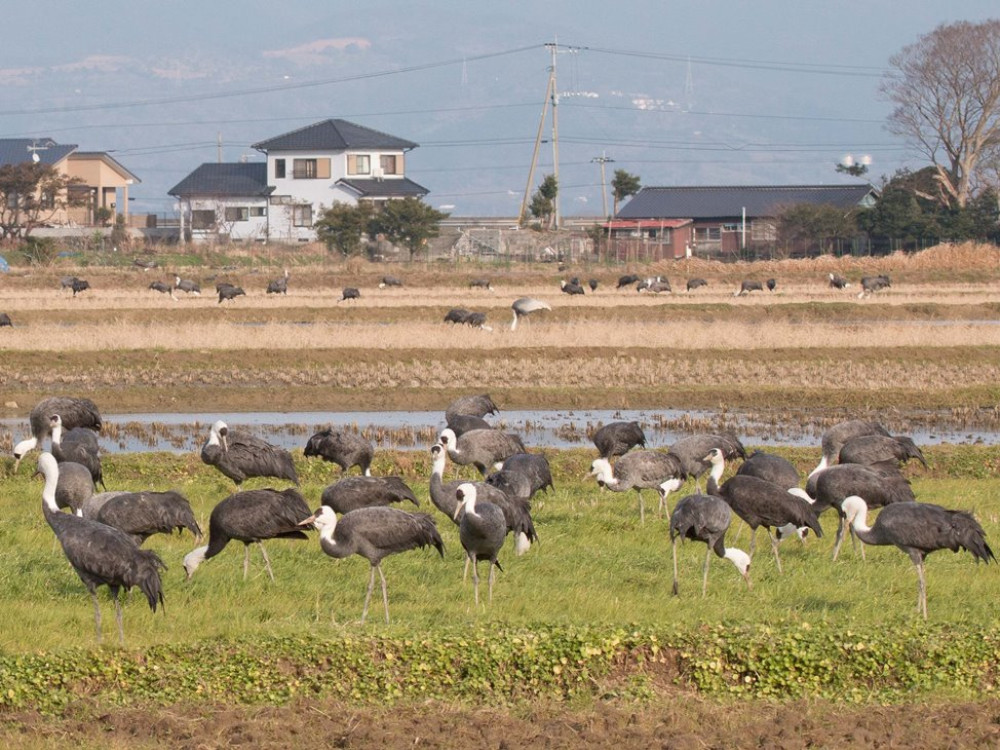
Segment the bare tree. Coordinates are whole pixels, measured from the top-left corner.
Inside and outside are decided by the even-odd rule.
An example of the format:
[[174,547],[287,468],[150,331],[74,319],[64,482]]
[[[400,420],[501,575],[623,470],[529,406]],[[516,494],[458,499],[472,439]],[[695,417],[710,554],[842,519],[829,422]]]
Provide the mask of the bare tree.
[[77,178],[70,178],[60,173],[52,166],[31,161],[0,166],[0,238],[28,237],[33,229],[43,225],[69,206],[82,205],[86,199],[74,194],[69,189],[82,181]]
[[941,26],[890,58],[891,71],[882,82],[881,93],[896,106],[888,120],[889,129],[930,159],[937,172],[937,194],[924,196],[946,206],[964,208],[975,191],[982,166],[995,158],[1000,150],[1000,20],[989,20],[981,23],[961,22]]

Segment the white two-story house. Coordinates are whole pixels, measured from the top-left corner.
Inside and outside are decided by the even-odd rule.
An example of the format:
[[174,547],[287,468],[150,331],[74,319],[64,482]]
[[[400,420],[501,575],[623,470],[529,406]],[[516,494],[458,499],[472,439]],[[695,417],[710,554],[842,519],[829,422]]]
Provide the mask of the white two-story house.
[[314,222],[334,203],[382,202],[394,199],[425,196],[429,191],[405,176],[405,155],[418,144],[340,119],[329,119],[252,145],[266,156],[266,162],[203,164],[168,192],[179,200],[182,232],[194,241],[214,239],[241,241],[309,242],[315,239]]

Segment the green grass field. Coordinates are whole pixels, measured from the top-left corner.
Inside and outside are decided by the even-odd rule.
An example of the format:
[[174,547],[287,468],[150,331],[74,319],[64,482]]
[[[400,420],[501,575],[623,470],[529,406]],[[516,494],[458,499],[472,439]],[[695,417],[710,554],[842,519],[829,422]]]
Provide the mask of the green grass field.
[[[367,624],[358,624],[369,570],[364,558],[335,560],[322,553],[315,532],[308,542],[276,540],[266,543],[276,576],[274,584],[267,578],[258,549],[252,548],[250,577],[242,580],[243,545],[235,541],[187,582],[181,560],[196,544],[189,534],[152,537],[145,546],[158,552],[170,568],[164,575],[166,615],[150,613],[142,596],[133,596],[124,609],[127,647],[191,643],[202,639],[316,635],[329,638],[351,633],[401,635],[486,624],[526,627],[542,624],[695,628],[701,624],[823,622],[859,628],[915,623],[916,576],[908,557],[896,548],[870,548],[864,563],[847,542],[838,562],[830,561],[837,516],[830,510],[823,516],[824,538],[782,542],[783,574],[778,573],[762,530],[751,570],[754,587],[749,592],[729,562],[712,557],[707,597],[701,598],[700,584],[705,545],[687,542],[680,547],[681,596],[671,596],[672,567],[666,520],[657,518],[655,493],[648,492],[646,525],[639,524],[635,492],[617,493],[599,489],[587,473],[592,451],[550,451],[557,491],[535,497],[533,513],[540,540],[524,557],[514,557],[510,541],[503,552],[492,604],[473,605],[471,583],[462,581],[463,554],[455,525],[432,507],[427,497],[428,460],[422,451],[379,455],[379,474],[406,466],[404,477],[437,522],[447,548],[443,561],[430,549],[389,557],[383,564],[389,587],[391,625],[384,624],[377,588]],[[41,480],[28,478],[35,459],[31,455],[18,474],[5,478],[0,503],[0,602],[6,615],[0,638],[0,651],[10,654],[95,645],[91,599],[65,559],[41,513]],[[995,547],[1000,545],[1000,482],[989,468],[994,452],[986,448],[931,448],[927,450],[932,469],[913,479],[918,500],[974,511]],[[104,474],[116,489],[177,489],[187,496],[205,530],[211,507],[234,491],[232,483],[193,455],[108,454]],[[995,623],[1000,569],[974,564],[970,555],[941,552],[931,555],[927,567],[930,622],[984,627]],[[317,506],[322,488],[339,477],[339,468],[298,456],[303,493],[311,507]],[[102,588],[105,644],[117,644],[111,600]],[[727,543],[747,549],[748,530],[736,519]],[[801,450],[789,453],[805,470],[815,459]],[[245,487],[270,486],[266,479],[253,479]]]

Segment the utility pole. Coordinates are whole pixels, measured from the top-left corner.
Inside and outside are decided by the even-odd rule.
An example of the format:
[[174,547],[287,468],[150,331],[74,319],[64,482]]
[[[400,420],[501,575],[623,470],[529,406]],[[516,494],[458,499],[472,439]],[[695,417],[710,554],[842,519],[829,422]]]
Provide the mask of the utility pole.
[[551,83],[552,130],[553,166],[553,175],[555,179],[557,190],[554,201],[554,220],[555,230],[559,229],[561,224],[560,197],[562,187],[559,182],[558,130],[558,101],[559,97],[557,85],[556,70],[556,58],[558,51],[558,42],[545,45],[550,49],[551,59]]
[[595,157],[590,161],[593,163],[599,163],[600,167],[602,192],[602,199],[603,215],[605,219],[609,218],[607,200],[607,189],[605,164],[609,162],[614,162],[614,159],[606,156],[606,152],[602,152],[601,157]]
[[222,164],[222,150],[223,144],[222,139],[222,135],[221,131],[217,131],[217,163]]
[[519,226],[524,224],[527,214],[533,180],[538,157],[549,100],[550,92],[554,85],[554,76],[551,70],[548,82],[534,147],[526,188],[520,210],[518,222]]

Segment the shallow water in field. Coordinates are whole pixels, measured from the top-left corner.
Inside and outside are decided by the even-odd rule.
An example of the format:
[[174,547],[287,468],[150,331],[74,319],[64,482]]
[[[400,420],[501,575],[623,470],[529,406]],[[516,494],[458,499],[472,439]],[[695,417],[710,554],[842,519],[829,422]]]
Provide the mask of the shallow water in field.
[[[233,428],[245,429],[286,449],[303,448],[311,434],[330,425],[359,431],[381,448],[406,450],[430,447],[445,424],[442,411],[389,411],[385,412],[299,412],[106,414],[100,440],[106,452],[158,450],[178,453],[199,450],[214,420],[222,419]],[[759,413],[750,414],[731,411],[631,410],[574,409],[570,410],[510,410],[486,418],[490,423],[519,434],[529,448],[565,448],[593,446],[589,437],[598,426],[614,421],[638,421],[646,434],[649,447],[666,447],[681,437],[700,432],[733,431],[747,446],[819,446],[820,437],[829,424],[806,414],[778,418]],[[1000,445],[1000,432],[973,416],[960,419],[950,414],[922,413],[882,420],[894,434],[909,434],[920,445],[944,443]],[[28,435],[27,419],[0,419],[0,445],[11,446]],[[864,415],[877,420],[879,415]]]

